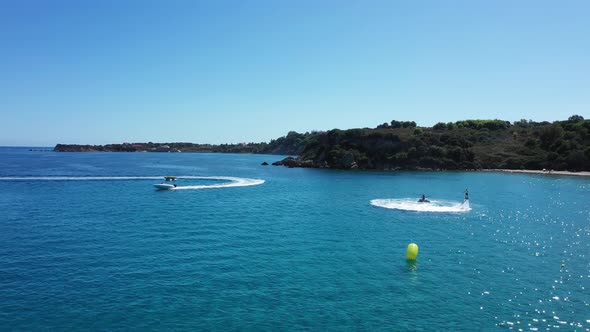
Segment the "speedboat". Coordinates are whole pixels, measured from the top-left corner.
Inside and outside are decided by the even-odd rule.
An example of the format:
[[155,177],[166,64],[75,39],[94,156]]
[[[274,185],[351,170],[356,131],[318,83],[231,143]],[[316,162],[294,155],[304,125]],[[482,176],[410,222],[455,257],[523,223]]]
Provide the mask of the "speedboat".
[[[155,187],[159,190],[169,190],[174,188],[178,185],[174,184],[165,183],[162,183],[158,184],[154,184],[154,188]],[[167,182],[171,182],[176,180],[176,177],[174,176],[164,176],[165,181]]]
[[159,184],[154,184],[154,188],[155,187],[159,190],[167,190],[172,189],[176,187],[176,185],[170,184],[163,183]]

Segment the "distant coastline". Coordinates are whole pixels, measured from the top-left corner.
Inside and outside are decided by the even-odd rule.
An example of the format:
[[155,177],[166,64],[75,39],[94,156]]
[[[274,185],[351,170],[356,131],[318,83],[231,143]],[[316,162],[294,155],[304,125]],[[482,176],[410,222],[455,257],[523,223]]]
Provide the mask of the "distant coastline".
[[[291,131],[285,136],[261,143],[222,144],[218,145],[187,143],[130,143],[99,145],[58,144],[53,150],[59,152],[191,152],[268,154],[296,156],[273,162],[275,166],[310,168],[384,170],[490,170],[565,175],[569,173],[586,176],[583,172],[590,172],[590,121],[578,115],[573,115],[568,120],[549,122],[535,122],[531,120],[521,120],[513,123],[501,120],[468,120],[437,124],[432,127],[418,127],[414,121],[392,121],[373,128],[338,129],[301,133]],[[543,172],[543,168],[554,172]]]
[[259,143],[225,144],[216,145],[212,144],[201,144],[181,142],[171,143],[157,143],[150,142],[146,143],[121,143],[102,145],[59,144],[54,147],[53,151],[58,152],[153,152],[176,153],[182,152],[219,153],[253,153],[276,154],[290,154],[286,147],[277,144]]
[[54,147],[53,151],[58,152],[182,152],[179,149],[171,147],[167,144],[139,143],[129,144],[131,143],[125,143],[121,144],[97,145],[58,144]]

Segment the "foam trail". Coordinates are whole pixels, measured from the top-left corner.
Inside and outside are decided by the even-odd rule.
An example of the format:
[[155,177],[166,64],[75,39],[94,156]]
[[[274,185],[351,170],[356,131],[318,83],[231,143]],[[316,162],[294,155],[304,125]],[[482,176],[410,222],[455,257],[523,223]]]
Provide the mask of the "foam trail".
[[[222,183],[218,183],[207,185],[196,185],[178,186],[169,190],[173,190],[206,189],[219,188],[238,187],[251,186],[263,184],[266,180],[221,176],[177,176],[176,179],[189,179],[212,180],[216,180],[229,181]],[[48,177],[0,177],[0,181],[98,181],[139,180],[162,180],[163,176],[90,176],[80,176],[76,177],[70,176],[66,177],[62,176]]]
[[201,179],[222,180],[226,180],[230,182],[216,184],[206,185],[182,186],[178,186],[169,190],[179,190],[210,189],[219,188],[238,187],[251,186],[263,184],[266,180],[232,177],[192,177],[195,178]]
[[420,212],[441,212],[454,213],[470,211],[469,201],[461,203],[451,201],[435,200],[431,200],[430,203],[420,203],[414,198],[404,198],[402,199],[377,199],[371,200],[371,205],[391,209]]
[[134,180],[159,179],[163,179],[163,176],[51,176],[53,177],[46,176],[41,177],[0,177],[0,181],[101,181]]

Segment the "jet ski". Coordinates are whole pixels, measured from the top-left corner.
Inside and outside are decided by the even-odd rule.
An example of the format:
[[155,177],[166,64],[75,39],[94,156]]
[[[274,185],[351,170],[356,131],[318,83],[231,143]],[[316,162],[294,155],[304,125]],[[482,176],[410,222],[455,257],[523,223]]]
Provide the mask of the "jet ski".
[[421,199],[418,200],[419,203],[430,203],[430,201],[426,199],[425,195],[422,195]]

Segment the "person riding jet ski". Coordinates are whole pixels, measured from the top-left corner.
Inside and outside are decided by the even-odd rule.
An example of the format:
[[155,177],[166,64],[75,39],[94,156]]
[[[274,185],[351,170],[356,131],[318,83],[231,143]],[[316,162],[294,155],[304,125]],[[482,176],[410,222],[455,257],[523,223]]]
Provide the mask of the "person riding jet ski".
[[423,202],[429,203],[430,201],[426,199],[425,195],[423,194],[421,198],[421,199],[418,200],[418,202],[420,202],[425,203]]

